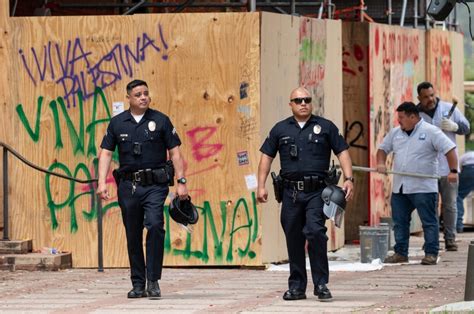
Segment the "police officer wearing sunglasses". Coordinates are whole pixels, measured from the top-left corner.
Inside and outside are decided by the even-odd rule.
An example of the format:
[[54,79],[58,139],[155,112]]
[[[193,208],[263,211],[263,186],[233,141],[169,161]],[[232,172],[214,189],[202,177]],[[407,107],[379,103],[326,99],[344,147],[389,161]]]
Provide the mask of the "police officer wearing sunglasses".
[[346,199],[351,199],[353,194],[353,183],[351,158],[348,152],[349,147],[335,125],[330,121],[322,117],[313,115],[310,93],[304,87],[299,87],[291,92],[289,105],[294,115],[277,123],[272,129],[260,149],[262,153],[258,169],[258,180],[257,197],[259,202],[267,202],[268,194],[265,184],[274,158],[279,153],[281,166],[280,177],[283,184],[281,218],[281,223],[285,234],[290,265],[290,274],[288,282],[289,289],[283,295],[284,300],[306,299],[307,277],[305,258],[305,243],[308,242],[308,253],[310,262],[312,279],[314,286],[314,294],[321,301],[328,301],[333,298],[327,286],[329,275],[327,252],[326,218],[323,212],[324,203],[321,197],[321,193],[326,186],[325,180],[329,170],[331,151],[335,154],[339,160],[345,179],[343,185],[346,195]]
[[[184,176],[183,161],[179,147],[181,142],[176,131],[168,117],[160,112],[149,108],[151,100],[146,82],[139,80],[134,80],[127,85],[127,97],[130,105],[129,109],[112,118],[102,142],[99,158],[99,166],[98,193],[102,199],[108,200],[110,196],[106,185],[106,181],[114,150],[118,146],[120,168],[114,174],[118,188],[118,201],[120,206],[127,239],[127,247],[131,269],[131,279],[133,288],[128,294],[128,298],[138,298],[147,296],[152,299],[158,298],[162,295],[158,282],[161,277],[162,270],[165,232],[163,209],[165,200],[169,192],[169,185],[173,185],[174,171],[178,178],[177,193],[180,198],[186,198],[188,193]],[[147,228],[146,243],[146,263],[144,258],[143,245],[143,227]],[[167,161],[167,152],[172,160],[174,167]]]

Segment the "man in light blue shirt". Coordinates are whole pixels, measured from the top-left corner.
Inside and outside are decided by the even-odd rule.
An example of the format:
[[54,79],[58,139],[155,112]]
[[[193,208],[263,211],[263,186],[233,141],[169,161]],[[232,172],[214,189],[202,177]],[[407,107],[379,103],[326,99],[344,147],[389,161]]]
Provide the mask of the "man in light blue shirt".
[[[425,175],[438,176],[438,153],[444,154],[450,167],[457,167],[457,156],[455,150],[455,144],[438,128],[426,122],[420,116],[417,108],[413,102],[404,102],[397,109],[399,126],[392,129],[385,137],[377,152],[377,171],[386,174],[386,164],[387,155],[393,152],[393,170],[397,172],[404,172]],[[400,175],[394,175],[393,182],[393,189],[391,198],[392,216],[394,227],[395,239],[394,254],[385,259],[384,263],[393,263],[408,262],[408,249],[409,245],[411,213],[416,208],[422,222],[425,243],[424,247],[425,255],[420,264],[427,265],[435,265],[437,261],[439,248],[439,227],[437,215],[437,204],[438,184],[437,179]],[[451,182],[457,182],[457,173],[450,173],[447,179]]]
[[[470,133],[470,127],[469,123],[462,113],[452,104],[441,100],[435,96],[435,92],[431,83],[427,82],[419,83],[417,88],[419,103],[417,107],[420,111],[420,116],[427,122],[440,128],[448,137],[453,143],[456,143],[456,135],[464,135]],[[441,177],[438,182],[440,195],[442,202],[441,211],[443,220],[445,247],[446,251],[457,251],[457,245],[455,241],[457,214],[458,212],[456,202],[458,191],[458,182],[449,182],[448,177],[448,173],[458,173],[458,167],[457,163],[454,167],[449,167],[445,155],[440,153],[438,154],[439,166],[439,174]]]

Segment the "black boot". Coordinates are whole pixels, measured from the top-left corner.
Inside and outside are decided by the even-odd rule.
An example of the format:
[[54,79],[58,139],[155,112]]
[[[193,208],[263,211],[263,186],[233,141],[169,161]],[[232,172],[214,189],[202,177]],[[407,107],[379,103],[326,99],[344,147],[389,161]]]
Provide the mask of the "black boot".
[[161,297],[161,291],[159,286],[158,281],[148,281],[147,293],[149,298],[152,299],[156,299]]
[[136,286],[138,287],[133,287],[133,289],[128,292],[127,297],[130,298],[138,298],[145,297],[147,296],[147,292],[145,291],[145,287],[141,287]]
[[319,284],[321,285],[317,285],[314,290],[314,295],[317,296],[320,301],[328,301],[332,300],[332,296],[330,291],[325,284]]

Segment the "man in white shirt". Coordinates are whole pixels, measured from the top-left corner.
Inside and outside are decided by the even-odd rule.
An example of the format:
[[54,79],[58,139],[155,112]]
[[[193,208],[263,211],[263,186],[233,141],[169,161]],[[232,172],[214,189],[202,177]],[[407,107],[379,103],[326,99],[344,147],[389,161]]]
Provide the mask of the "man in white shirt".
[[[438,153],[445,155],[450,166],[454,168],[457,164],[457,156],[455,150],[455,144],[439,129],[422,120],[417,108],[413,102],[404,102],[397,109],[399,126],[392,129],[385,137],[377,152],[377,171],[386,174],[386,160],[389,153],[393,152],[394,156],[393,163],[393,171],[415,173],[434,176],[438,174]],[[398,175],[394,175],[393,182],[393,189],[391,199],[392,215],[396,243],[394,247],[395,254],[386,258],[383,263],[395,263],[408,262],[408,249],[409,245],[411,213],[416,208],[422,222],[425,242],[424,248],[425,256],[420,263],[424,265],[435,265],[437,261],[439,248],[439,227],[437,215],[437,200],[438,188],[437,179]],[[457,182],[457,173],[449,173],[448,178],[449,182]]]

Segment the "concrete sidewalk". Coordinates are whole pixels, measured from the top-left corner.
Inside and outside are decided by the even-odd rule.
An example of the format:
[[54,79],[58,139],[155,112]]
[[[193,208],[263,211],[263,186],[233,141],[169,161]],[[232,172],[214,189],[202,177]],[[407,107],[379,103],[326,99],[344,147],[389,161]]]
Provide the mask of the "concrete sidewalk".
[[[313,287],[310,282],[307,292],[308,299],[297,301],[284,301],[281,296],[287,288],[288,272],[243,269],[209,268],[165,268],[160,283],[163,297],[159,300],[137,299],[127,299],[126,294],[130,288],[129,274],[127,269],[106,269],[103,274],[91,269],[78,269],[54,272],[0,271],[0,313],[7,313],[116,313],[121,312],[134,313],[157,312],[176,313],[223,312],[227,313],[264,312],[311,312],[315,313],[330,312],[427,312],[431,309],[448,304],[463,301],[468,246],[474,235],[468,232],[458,235],[459,252],[441,252],[441,260],[437,266],[423,266],[419,264],[384,266],[381,270],[365,272],[331,271],[329,287],[335,299],[329,303],[320,302],[312,295]],[[410,242],[412,247],[419,250],[422,245],[422,238],[412,236]]]

